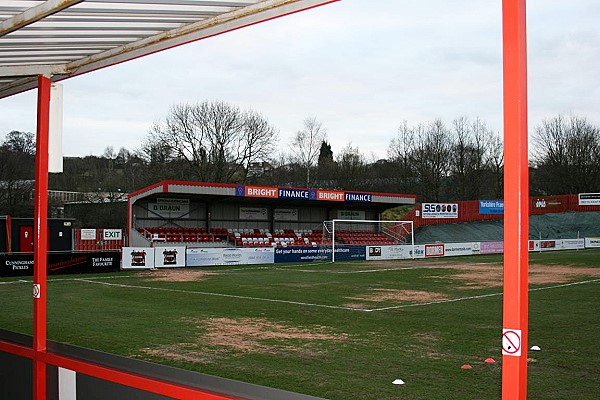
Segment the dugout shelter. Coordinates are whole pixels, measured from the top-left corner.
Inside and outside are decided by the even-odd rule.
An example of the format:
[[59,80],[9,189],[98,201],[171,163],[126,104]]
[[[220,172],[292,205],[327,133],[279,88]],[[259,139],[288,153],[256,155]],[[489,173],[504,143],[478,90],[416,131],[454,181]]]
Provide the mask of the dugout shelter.
[[241,245],[228,235],[232,230],[244,232],[257,230],[263,233],[273,233],[287,231],[302,232],[323,230],[323,222],[335,219],[379,220],[383,210],[402,205],[416,205],[416,195],[404,194],[280,187],[174,181],[163,181],[129,194],[128,202],[128,228],[129,246],[151,246],[154,240],[192,243],[198,246],[213,246],[220,247]]

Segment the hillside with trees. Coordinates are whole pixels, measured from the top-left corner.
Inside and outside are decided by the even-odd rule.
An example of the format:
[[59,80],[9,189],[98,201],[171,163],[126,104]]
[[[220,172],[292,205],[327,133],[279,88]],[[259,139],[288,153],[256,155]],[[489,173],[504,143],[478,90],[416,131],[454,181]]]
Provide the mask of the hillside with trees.
[[[501,134],[490,129],[483,120],[459,117],[449,123],[438,119],[423,124],[411,125],[404,120],[390,141],[385,159],[363,154],[359,148],[348,142],[342,149],[333,149],[328,139],[326,127],[315,117],[308,117],[293,136],[287,149],[279,145],[279,131],[261,114],[222,102],[206,102],[173,106],[162,122],[156,122],[139,149],[107,148],[99,156],[64,157],[64,172],[49,175],[50,190],[86,193],[84,203],[118,203],[124,194],[165,179],[275,186],[285,186],[417,194],[419,201],[451,201],[503,197],[503,147]],[[600,191],[600,129],[582,117],[559,115],[544,121],[531,132],[530,157],[530,195],[548,195]],[[14,130],[0,140],[0,215],[31,216],[33,212],[32,197],[35,155],[35,136],[31,133]],[[82,211],[75,218],[108,219],[107,212],[91,213]],[[120,220],[124,211],[111,213]]]

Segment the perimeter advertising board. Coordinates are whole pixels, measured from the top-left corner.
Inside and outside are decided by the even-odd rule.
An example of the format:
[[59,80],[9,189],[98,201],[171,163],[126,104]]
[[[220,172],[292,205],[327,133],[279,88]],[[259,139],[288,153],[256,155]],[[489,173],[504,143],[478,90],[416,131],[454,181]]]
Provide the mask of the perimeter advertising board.
[[422,213],[421,215],[423,219],[458,219],[458,203],[422,203],[421,211]]
[[472,241],[467,243],[446,243],[444,249],[444,256],[458,256],[473,255],[473,245]]
[[582,237],[582,239],[562,239],[561,242],[561,249],[567,250],[572,249],[584,249],[585,247],[585,241]]
[[154,248],[142,247],[123,247],[122,250],[122,269],[150,269],[154,268],[155,250]]
[[412,258],[412,253],[413,245],[393,245],[391,246],[367,246],[366,259],[369,260],[389,260],[404,259],[408,259]]
[[585,238],[585,247],[588,248],[595,248],[600,247],[600,237],[593,237],[591,238]]
[[[309,262],[320,261],[331,261],[332,257],[332,251],[331,247],[326,247],[314,246],[312,247],[281,247],[275,248],[275,263]],[[366,246],[336,246],[335,251],[335,255],[336,261],[341,261],[366,260]]]
[[[48,274],[66,274],[91,273],[114,272],[119,270],[120,260],[120,254],[116,251],[106,251],[104,252],[56,252],[48,253],[47,258],[47,270]],[[33,276],[33,253],[18,253],[16,254],[0,254],[0,276]]]
[[273,248],[188,248],[185,253],[186,257],[186,265],[190,267],[201,266],[228,265],[261,264],[270,264],[274,263],[274,252]]
[[581,193],[579,194],[578,195],[578,204],[581,206],[596,206],[600,205],[600,193]]
[[496,241],[492,242],[480,242],[479,251],[480,254],[502,254],[504,250],[504,243],[501,241]]
[[161,246],[154,248],[154,264],[155,268],[163,268],[186,267],[186,246]]
[[490,214],[498,215],[500,214],[504,214],[504,200],[479,200],[479,214],[485,215]]

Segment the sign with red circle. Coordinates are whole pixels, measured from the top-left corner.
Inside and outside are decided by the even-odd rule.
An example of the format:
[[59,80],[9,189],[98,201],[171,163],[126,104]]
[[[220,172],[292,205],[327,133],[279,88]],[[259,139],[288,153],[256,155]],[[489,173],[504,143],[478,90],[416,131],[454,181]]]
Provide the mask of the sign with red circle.
[[522,331],[517,329],[503,329],[502,338],[502,354],[509,356],[521,356],[521,347]]
[[40,298],[41,291],[40,284],[34,284],[33,287],[33,298],[37,298],[36,299]]

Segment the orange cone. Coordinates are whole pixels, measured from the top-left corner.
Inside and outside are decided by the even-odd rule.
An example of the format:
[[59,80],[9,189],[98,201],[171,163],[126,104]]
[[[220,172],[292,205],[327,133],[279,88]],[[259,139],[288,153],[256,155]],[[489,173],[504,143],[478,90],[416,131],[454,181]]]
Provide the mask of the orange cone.
[[485,361],[486,363],[493,364],[497,362],[492,358],[487,358]]
[[469,364],[465,364],[461,366],[461,369],[472,369],[472,366]]

